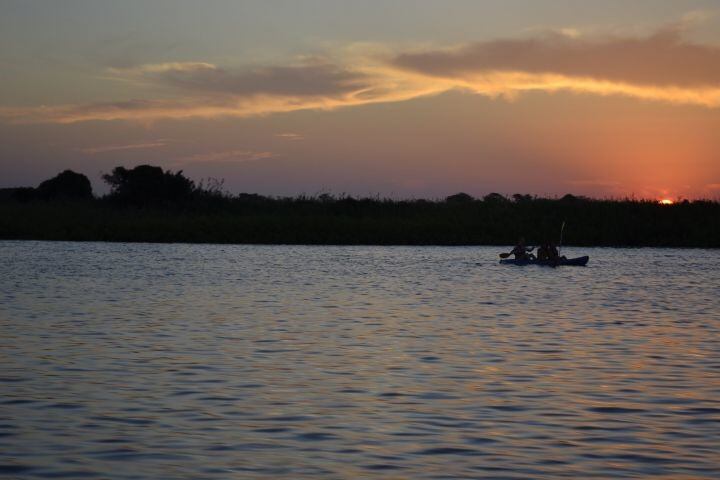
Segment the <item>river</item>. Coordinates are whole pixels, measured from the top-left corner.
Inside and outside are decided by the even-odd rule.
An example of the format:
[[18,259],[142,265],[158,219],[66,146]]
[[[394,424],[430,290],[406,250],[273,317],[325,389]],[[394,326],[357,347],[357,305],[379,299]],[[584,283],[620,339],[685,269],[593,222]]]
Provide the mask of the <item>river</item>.
[[720,462],[720,250],[565,248],[564,255],[591,255],[588,267],[505,266],[496,261],[502,247],[340,247],[22,242],[1,241],[0,252],[0,478],[197,479],[289,479],[388,478],[396,479],[719,478]]

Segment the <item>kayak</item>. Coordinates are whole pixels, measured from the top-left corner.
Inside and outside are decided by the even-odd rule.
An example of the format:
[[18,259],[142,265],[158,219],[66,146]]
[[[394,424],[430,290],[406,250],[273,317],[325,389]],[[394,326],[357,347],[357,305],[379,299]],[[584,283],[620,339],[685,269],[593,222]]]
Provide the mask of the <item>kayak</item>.
[[581,257],[566,259],[558,259],[557,261],[549,260],[536,260],[529,259],[525,260],[507,259],[501,259],[500,264],[524,266],[527,265],[556,266],[585,266],[589,260],[589,256],[583,256]]

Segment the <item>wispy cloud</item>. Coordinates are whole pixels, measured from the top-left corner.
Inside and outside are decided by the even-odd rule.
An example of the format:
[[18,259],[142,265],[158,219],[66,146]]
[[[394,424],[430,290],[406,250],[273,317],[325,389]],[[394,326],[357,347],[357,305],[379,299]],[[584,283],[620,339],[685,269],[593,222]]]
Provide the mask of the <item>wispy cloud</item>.
[[689,29],[694,27],[699,24],[705,23],[714,18],[717,17],[720,10],[714,9],[698,9],[690,11],[683,15],[677,23],[678,28],[683,29]]
[[234,71],[208,63],[198,62],[184,62],[143,65],[125,69],[112,69],[113,73],[146,81],[155,81],[187,92],[191,91],[209,94],[224,94],[243,97],[261,95],[302,96],[330,96],[339,95],[367,87],[369,83],[364,73],[342,67],[320,59],[310,59],[304,63],[297,65],[256,67]]
[[567,29],[558,33],[538,33],[529,37],[478,42],[442,49],[424,49],[394,53],[378,53],[378,48],[369,48],[366,54],[349,48],[342,62],[327,58],[307,58],[295,64],[234,69],[203,62],[184,62],[149,64],[110,70],[109,74],[169,92],[166,98],[43,107],[0,108],[0,119],[23,123],[42,122],[69,123],[87,121],[125,120],[147,122],[165,119],[244,117],[310,109],[331,109],[376,103],[404,101],[455,90],[491,97],[514,99],[528,92],[569,92],[605,96],[623,96],[649,101],[720,108],[720,47],[689,42],[683,36],[687,26],[706,14],[696,14],[646,36],[582,34],[579,30]]
[[218,151],[198,153],[180,158],[177,160],[182,163],[220,162],[242,162],[249,161],[272,158],[276,156],[274,153],[266,151],[238,150],[230,150],[226,151]]
[[119,120],[149,122],[166,119],[245,117],[312,109],[325,110],[375,103],[403,101],[425,95],[440,93],[449,89],[445,82],[417,78],[397,79],[385,79],[378,77],[375,84],[349,92],[330,95],[273,95],[260,93],[253,95],[230,95],[186,94],[174,99],[151,100],[141,99],[118,102],[107,102],[87,104],[17,108],[0,108],[0,118],[15,123],[74,123],[88,121],[108,121]]
[[132,144],[120,145],[110,145],[78,149],[84,154],[93,155],[117,151],[148,149],[164,147],[168,144],[166,141],[156,141],[156,142]]
[[289,141],[299,141],[304,140],[304,136],[300,134],[294,133],[277,133],[279,134],[275,134],[275,136]]
[[397,67],[428,75],[469,80],[489,72],[522,72],[529,75],[550,75],[572,78],[590,78],[600,81],[627,84],[638,86],[717,87],[720,83],[720,48],[714,46],[693,44],[683,40],[682,29],[674,26],[664,28],[647,37],[606,37],[590,38],[557,34],[548,34],[534,38],[499,40],[469,44],[458,48],[400,54],[392,61]]
[[214,64],[202,62],[167,62],[156,64],[144,64],[120,68],[113,67],[108,69],[108,72],[123,76],[141,76],[151,74],[163,74],[169,72],[190,72],[217,69]]

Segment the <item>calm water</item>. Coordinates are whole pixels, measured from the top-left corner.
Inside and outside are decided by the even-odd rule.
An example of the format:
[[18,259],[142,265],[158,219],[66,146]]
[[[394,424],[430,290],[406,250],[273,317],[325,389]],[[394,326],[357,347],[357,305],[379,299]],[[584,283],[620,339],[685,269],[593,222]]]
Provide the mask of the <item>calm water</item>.
[[681,479],[720,478],[720,251],[640,249],[567,249],[565,254],[590,254],[588,268],[513,267],[497,264],[498,248],[230,246],[0,242],[0,475],[13,478],[196,479],[261,478],[297,479],[376,478],[410,479],[471,478],[656,478]]

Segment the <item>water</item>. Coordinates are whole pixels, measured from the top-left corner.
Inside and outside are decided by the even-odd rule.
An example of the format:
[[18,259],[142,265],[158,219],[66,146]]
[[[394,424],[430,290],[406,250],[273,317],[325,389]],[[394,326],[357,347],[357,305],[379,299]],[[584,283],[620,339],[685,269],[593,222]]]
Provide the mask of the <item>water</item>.
[[482,478],[720,478],[720,251],[657,249],[566,249],[566,255],[590,254],[588,268],[513,267],[497,264],[498,248],[239,246],[0,242],[0,475],[12,478],[194,479],[261,478],[286,479],[388,478],[399,479]]

